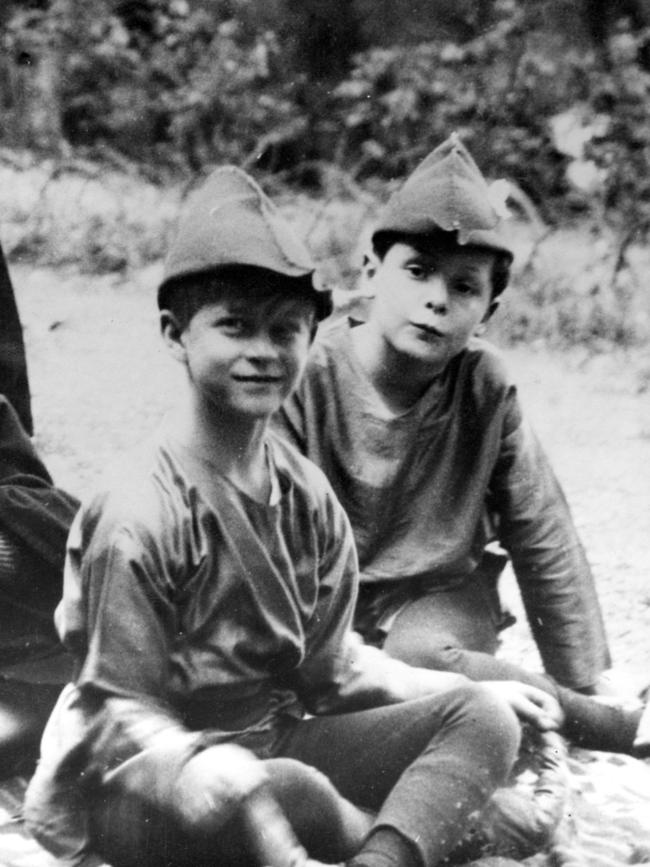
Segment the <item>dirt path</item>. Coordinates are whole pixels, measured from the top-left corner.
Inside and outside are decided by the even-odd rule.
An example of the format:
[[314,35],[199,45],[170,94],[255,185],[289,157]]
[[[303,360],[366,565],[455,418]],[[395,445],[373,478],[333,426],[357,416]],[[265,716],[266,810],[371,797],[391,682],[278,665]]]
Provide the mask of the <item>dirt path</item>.
[[[521,387],[522,398],[537,431],[547,449],[570,502],[579,531],[594,570],[616,665],[627,670],[638,688],[650,682],[650,391],[639,391],[644,357],[619,355],[591,359],[518,351],[509,353],[511,367]],[[517,639],[526,630],[517,629]]]

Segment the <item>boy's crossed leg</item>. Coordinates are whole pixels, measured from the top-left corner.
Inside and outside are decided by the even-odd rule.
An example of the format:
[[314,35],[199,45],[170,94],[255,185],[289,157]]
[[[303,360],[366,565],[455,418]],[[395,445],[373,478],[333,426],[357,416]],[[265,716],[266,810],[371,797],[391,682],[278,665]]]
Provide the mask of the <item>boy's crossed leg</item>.
[[387,863],[373,848],[373,836],[385,830],[390,831],[411,850],[410,864],[435,865],[452,851],[463,835],[469,816],[482,807],[493,790],[505,781],[515,757],[519,741],[519,726],[514,715],[486,691],[473,687],[458,689],[445,694],[340,716],[319,717],[298,723],[282,745],[282,753],[314,766],[325,773],[341,794],[357,805],[377,812],[373,830],[353,863],[367,867]]
[[482,607],[482,628],[478,628],[476,605],[482,596],[469,587],[452,591],[425,595],[408,603],[396,616],[383,644],[383,649],[392,657],[416,666],[463,674],[475,681],[519,681],[543,690],[556,698],[565,714],[561,731],[571,742],[584,748],[634,754],[636,737],[642,714],[642,708],[630,709],[616,704],[602,703],[558,684],[548,675],[530,671],[493,655],[498,644],[495,618],[488,620]]
[[[513,712],[489,693],[476,686],[402,703],[346,714],[312,718],[293,724],[276,748],[278,756],[264,762],[268,775],[268,787],[310,856],[328,862],[352,859],[366,867],[386,862],[386,839],[382,840],[381,858],[373,849],[373,837],[387,830],[397,844],[400,857],[415,865],[435,865],[454,848],[464,834],[469,816],[482,807],[494,789],[505,781],[516,755],[520,729]],[[177,804],[151,806],[150,792],[139,791],[126,767],[98,792],[93,817],[94,851],[115,867],[208,867],[217,862],[247,866],[260,863],[244,810],[224,819],[223,810],[215,811],[213,827],[183,827]]]

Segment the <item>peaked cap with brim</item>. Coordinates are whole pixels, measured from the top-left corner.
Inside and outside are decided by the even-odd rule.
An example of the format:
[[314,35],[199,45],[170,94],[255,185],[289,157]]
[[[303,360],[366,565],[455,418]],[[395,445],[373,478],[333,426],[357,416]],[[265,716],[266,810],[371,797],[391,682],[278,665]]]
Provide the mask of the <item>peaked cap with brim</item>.
[[316,266],[307,248],[295,234],[289,224],[255,181],[242,170],[234,166],[225,166],[215,170],[189,198],[178,225],[176,234],[166,258],[163,276],[158,292],[158,307],[164,307],[166,289],[176,280],[192,275],[213,272],[231,266],[253,266],[292,278],[312,277],[303,284],[315,292],[321,290],[315,280]]
[[477,165],[457,134],[453,133],[449,138],[430,153],[391,197],[373,233],[373,238],[382,233],[393,233],[419,235],[431,235],[439,231],[456,232],[458,244],[486,248],[513,258],[512,250],[503,238],[499,216],[490,202],[488,186]]

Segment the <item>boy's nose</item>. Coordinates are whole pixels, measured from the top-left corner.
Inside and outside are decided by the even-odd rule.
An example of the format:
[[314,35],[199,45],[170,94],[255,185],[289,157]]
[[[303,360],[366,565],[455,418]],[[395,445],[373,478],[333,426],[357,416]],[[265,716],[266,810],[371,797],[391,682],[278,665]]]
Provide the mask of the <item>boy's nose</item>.
[[247,345],[246,354],[251,358],[267,360],[268,359],[272,360],[278,358],[278,350],[276,345],[269,335],[259,334],[249,340]]
[[448,308],[448,294],[446,284],[442,279],[437,278],[428,283],[425,304],[426,308],[438,314],[446,313]]

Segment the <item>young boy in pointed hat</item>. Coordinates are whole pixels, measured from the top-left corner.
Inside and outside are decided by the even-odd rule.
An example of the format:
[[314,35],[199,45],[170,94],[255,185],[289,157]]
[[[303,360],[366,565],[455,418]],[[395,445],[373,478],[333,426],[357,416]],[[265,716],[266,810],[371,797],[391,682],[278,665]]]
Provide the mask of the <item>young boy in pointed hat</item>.
[[[45,847],[75,866],[104,860],[115,867],[212,867],[215,863],[296,866],[306,857],[294,844],[293,832],[311,857],[332,860],[351,858],[357,867],[431,867],[447,855],[463,833],[466,821],[507,775],[517,749],[518,727],[513,710],[545,727],[554,727],[559,708],[544,692],[517,684],[475,685],[462,676],[413,668],[359,642],[350,630],[357,593],[357,560],[348,520],[321,471],[267,427],[270,419],[293,389],[306,361],[313,329],[328,305],[314,284],[314,264],[259,186],[232,166],[215,172],[191,198],[168,257],[159,299],[163,340],[185,372],[178,406],[154,440],[119,472],[113,469],[101,491],[81,508],[69,539],[63,599],[56,613],[57,629],[76,661],[76,679],[64,690],[45,731],[40,762],[27,794],[25,812],[29,828]],[[274,826],[259,827],[255,805],[261,794]]]
[[[520,679],[559,696],[567,717],[564,733],[594,748],[631,750],[637,733],[638,717],[619,717],[570,690],[595,691],[610,658],[593,579],[564,497],[543,450],[524,419],[514,384],[495,349],[479,337],[508,282],[512,255],[482,173],[456,134],[433,151],[390,199],[374,234],[363,272],[362,293],[373,296],[366,322],[339,317],[319,329],[302,382],[277,419],[278,427],[324,471],[350,518],[360,559],[361,589],[354,623],[365,638],[395,658],[420,666],[462,673],[476,680]],[[527,672],[494,656],[505,620],[495,583],[506,559],[486,547],[496,539],[511,558],[533,634],[548,676]]]

